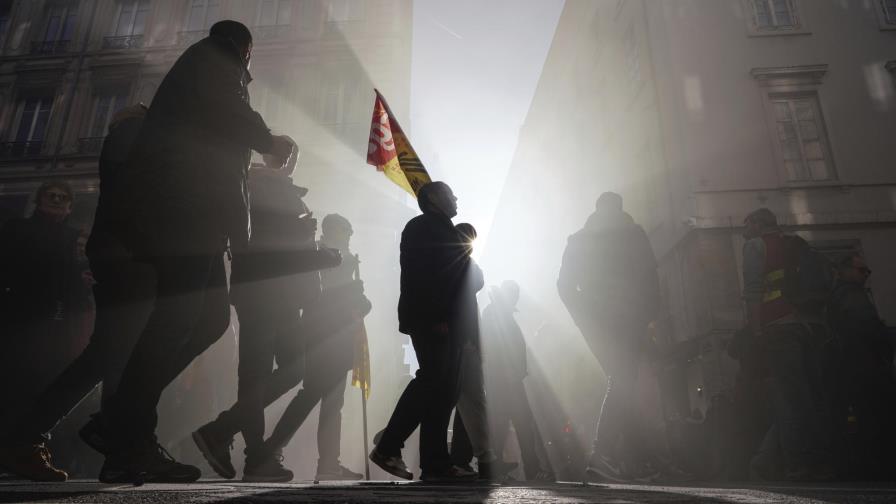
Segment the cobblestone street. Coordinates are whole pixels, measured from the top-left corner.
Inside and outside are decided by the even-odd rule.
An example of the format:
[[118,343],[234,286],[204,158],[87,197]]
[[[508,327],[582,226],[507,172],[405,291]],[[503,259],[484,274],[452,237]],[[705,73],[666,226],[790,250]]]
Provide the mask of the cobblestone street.
[[854,486],[755,486],[735,487],[603,485],[568,483],[539,486],[444,486],[410,483],[375,482],[355,484],[316,484],[304,483],[282,484],[247,484],[228,482],[204,481],[190,485],[170,485],[148,484],[141,487],[106,485],[88,481],[74,481],[63,484],[37,484],[24,482],[0,481],[0,503],[117,503],[121,502],[202,503],[222,502],[247,503],[289,502],[342,503],[388,502],[407,503],[450,502],[455,503],[614,503],[679,503],[683,502],[749,504],[782,503],[887,503],[896,501],[896,487],[858,485]]

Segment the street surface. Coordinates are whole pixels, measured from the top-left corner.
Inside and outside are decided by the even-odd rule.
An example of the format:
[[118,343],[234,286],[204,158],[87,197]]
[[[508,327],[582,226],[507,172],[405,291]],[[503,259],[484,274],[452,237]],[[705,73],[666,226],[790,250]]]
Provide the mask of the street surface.
[[557,503],[566,504],[589,503],[625,504],[630,503],[719,503],[742,504],[791,503],[896,503],[896,486],[862,485],[776,486],[734,486],[728,487],[680,486],[584,485],[580,483],[562,483],[534,486],[508,486],[486,485],[444,486],[414,483],[371,482],[348,484],[323,483],[253,484],[206,480],[190,485],[149,484],[139,487],[101,484],[82,480],[59,484],[42,484],[7,480],[0,482],[0,503],[237,503],[299,502],[330,503],[365,503],[370,502],[415,503],[447,502],[454,503],[512,503],[516,504]]

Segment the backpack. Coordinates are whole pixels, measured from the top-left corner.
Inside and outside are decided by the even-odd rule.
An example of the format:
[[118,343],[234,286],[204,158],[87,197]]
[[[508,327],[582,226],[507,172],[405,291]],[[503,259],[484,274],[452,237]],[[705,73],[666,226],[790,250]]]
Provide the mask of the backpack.
[[787,261],[782,291],[787,301],[803,311],[822,313],[828,304],[835,282],[833,264],[821,253],[802,238],[794,235],[785,235],[785,254]]

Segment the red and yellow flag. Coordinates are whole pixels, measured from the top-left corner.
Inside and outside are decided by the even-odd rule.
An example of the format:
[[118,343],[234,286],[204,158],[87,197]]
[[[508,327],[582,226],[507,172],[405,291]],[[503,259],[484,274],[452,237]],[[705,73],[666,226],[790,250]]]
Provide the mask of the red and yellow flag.
[[432,180],[391,111],[386,101],[376,89],[376,96],[373,111],[368,150],[367,163],[374,166],[392,181],[415,197],[420,187]]

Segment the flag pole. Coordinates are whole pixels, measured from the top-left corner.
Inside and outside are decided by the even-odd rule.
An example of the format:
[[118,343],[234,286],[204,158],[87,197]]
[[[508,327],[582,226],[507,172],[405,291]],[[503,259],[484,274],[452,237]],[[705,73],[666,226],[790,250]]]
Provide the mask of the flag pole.
[[[362,456],[364,460],[365,468],[365,479],[369,481],[370,479],[370,467],[369,458],[367,455],[368,432],[367,401],[366,392],[363,386],[358,388],[361,394],[362,412],[362,417],[363,427],[362,432],[363,437],[362,444],[363,442]],[[360,280],[360,263],[359,254],[354,255],[355,260],[354,277],[355,280]],[[361,322],[363,331],[363,319]]]

